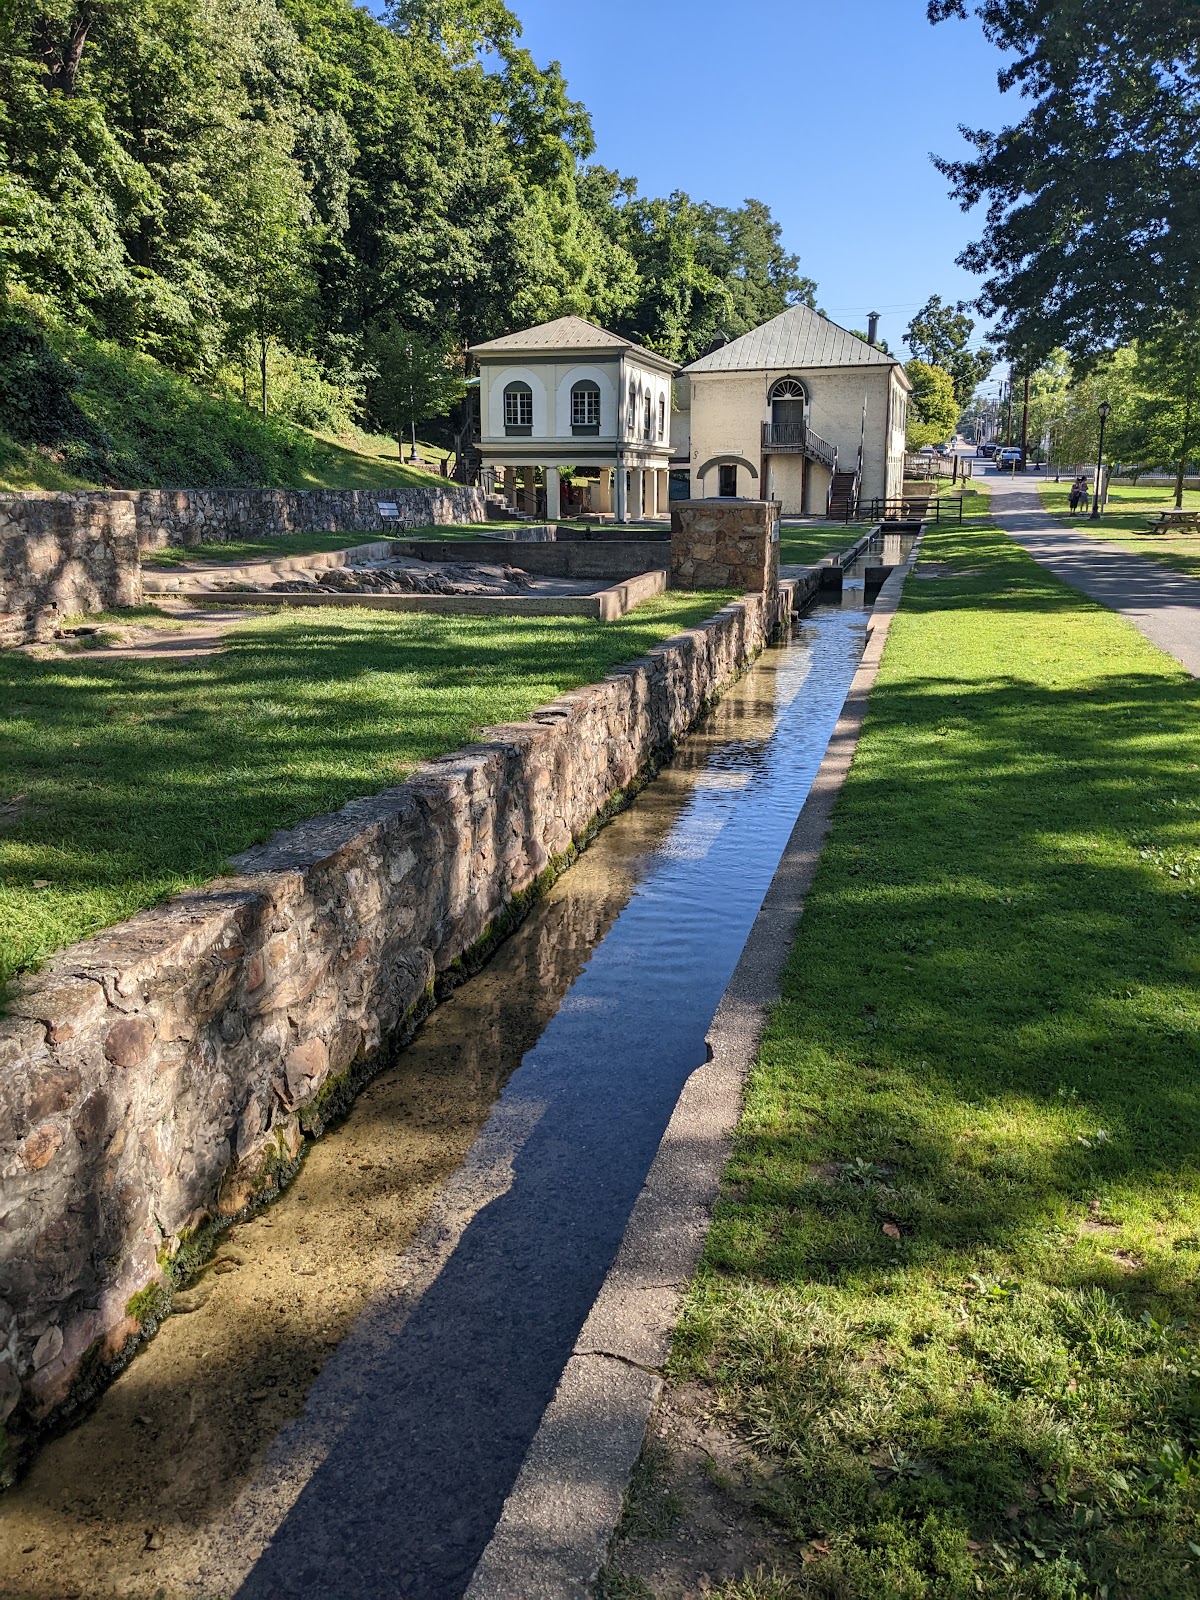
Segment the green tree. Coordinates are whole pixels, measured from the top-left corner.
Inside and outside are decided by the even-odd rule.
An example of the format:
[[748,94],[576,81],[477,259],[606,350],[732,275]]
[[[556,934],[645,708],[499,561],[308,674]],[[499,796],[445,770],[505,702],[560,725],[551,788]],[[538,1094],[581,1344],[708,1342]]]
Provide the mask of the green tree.
[[943,443],[952,433],[960,411],[951,375],[942,369],[914,358],[905,365],[905,370],[913,386],[909,407],[906,440],[907,447],[912,450]]
[[1195,459],[1200,445],[1200,336],[1194,323],[1182,317],[1136,347],[1131,375],[1134,394],[1122,441],[1128,453],[1144,466],[1166,468],[1175,474],[1175,505],[1181,507],[1188,464]]
[[959,406],[966,407],[979,384],[989,375],[996,360],[995,352],[985,345],[974,351],[968,346],[976,323],[967,313],[966,301],[947,305],[935,293],[913,317],[906,329],[905,340],[913,357],[950,373]]
[[311,268],[313,242],[309,235],[311,208],[309,194],[298,166],[285,152],[286,134],[283,139],[268,125],[257,125],[245,131],[232,197],[236,206],[231,221],[234,270],[230,275],[233,300],[228,312],[230,335],[236,346],[251,342],[258,366],[260,407],[265,416],[268,410],[268,371],[272,342],[302,344],[303,323],[310,309],[315,286]]
[[403,457],[405,432],[411,428],[415,448],[415,423],[446,414],[465,394],[461,357],[445,339],[425,336],[390,320],[378,323],[369,330],[368,353],[373,365],[368,388],[368,404],[373,422],[396,438]]
[[[987,202],[985,232],[958,259],[984,279],[980,308],[999,317],[999,332],[1007,350],[1026,350],[1036,359],[1063,345],[1077,361],[1156,332],[1166,319],[1200,313],[1196,242],[1200,227],[1200,7],[1177,0],[979,0],[971,6],[988,36],[1009,58],[999,77],[1003,89],[1017,88],[1030,104],[1022,119],[998,132],[963,130],[975,149],[967,159],[937,161],[964,209]],[[929,18],[966,17],[969,0],[930,0]]]

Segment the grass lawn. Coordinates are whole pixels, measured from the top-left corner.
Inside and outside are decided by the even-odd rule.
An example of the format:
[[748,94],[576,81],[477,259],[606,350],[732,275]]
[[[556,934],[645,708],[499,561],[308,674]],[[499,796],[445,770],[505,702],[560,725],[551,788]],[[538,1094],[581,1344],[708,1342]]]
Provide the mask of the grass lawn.
[[233,541],[201,544],[187,547],[170,546],[143,552],[141,562],[143,568],[158,569],[181,567],[197,562],[224,562],[235,564],[341,550],[394,537],[386,533],[331,534],[303,533],[253,541]]
[[650,600],[616,624],[580,618],[461,618],[343,609],[256,617],[234,629],[226,652],[190,661],[105,659],[98,655],[44,661],[10,652],[0,666],[4,711],[0,727],[0,983],[76,939],[218,873],[231,855],[285,826],[396,782],[420,762],[470,740],[479,727],[520,717],[566,689],[596,680],[657,642],[710,616],[728,596],[673,593]]
[[[1039,489],[1046,508],[1056,513],[1064,524],[1075,527],[1086,534],[1113,542],[1121,547],[1194,577],[1200,577],[1200,535],[1161,535],[1149,533],[1149,518],[1160,510],[1174,506],[1174,489],[1161,484],[1145,485],[1111,484],[1107,506],[1096,522],[1079,513],[1072,519],[1069,510],[1069,482],[1041,481]],[[1200,510],[1200,491],[1184,490],[1184,508]]]
[[[524,526],[520,522],[492,521],[480,524],[428,525],[396,532],[363,532],[352,534],[295,534],[254,541],[225,542],[183,547],[171,546],[143,553],[142,566],[152,568],[178,567],[196,561],[227,561],[232,563],[333,551],[387,539],[408,540],[462,540],[495,539],[499,531]],[[561,523],[564,528],[575,524]]]
[[865,530],[860,527],[831,522],[792,527],[780,527],[780,564],[816,565],[825,557],[839,554],[855,542]]
[[737,1143],[703,1264],[676,1335],[672,1378],[700,1384],[699,1411],[716,1416],[753,1465],[755,1512],[798,1542],[789,1582],[736,1593],[879,1600],[901,1597],[1176,1597],[1200,1595],[1200,686],[1125,623],[1057,581],[988,526],[929,530],[923,557],[979,575],[910,579],[786,974],[785,987],[752,1075]]

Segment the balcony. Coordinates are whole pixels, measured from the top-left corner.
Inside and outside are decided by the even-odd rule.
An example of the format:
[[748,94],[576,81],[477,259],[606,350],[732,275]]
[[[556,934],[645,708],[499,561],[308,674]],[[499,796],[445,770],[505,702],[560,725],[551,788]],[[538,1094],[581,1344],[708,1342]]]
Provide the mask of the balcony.
[[777,423],[769,422],[762,424],[762,449],[769,453],[804,453],[808,429],[803,423]]
[[803,423],[780,423],[768,422],[762,424],[761,448],[764,454],[801,454],[831,470],[836,470],[837,450]]

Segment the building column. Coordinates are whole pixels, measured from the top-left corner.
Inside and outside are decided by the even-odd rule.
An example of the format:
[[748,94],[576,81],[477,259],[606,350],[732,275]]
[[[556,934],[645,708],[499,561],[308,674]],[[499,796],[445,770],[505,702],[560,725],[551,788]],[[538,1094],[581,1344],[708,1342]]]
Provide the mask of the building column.
[[632,471],[631,476],[631,515],[633,520],[640,520],[645,514],[644,502],[645,476],[644,470],[639,468]]
[[520,495],[519,509],[526,514],[535,514],[537,493],[536,484],[536,468],[529,466],[523,466],[519,469]]
[[625,523],[628,519],[627,472],[623,465],[619,465],[615,472],[615,518],[618,523]]
[[660,515],[670,512],[669,470],[659,469],[656,473],[656,486],[657,490],[656,511]]
[[613,470],[608,468],[600,468],[597,486],[597,496],[595,509],[602,513],[611,513],[613,509]]
[[658,474],[656,469],[648,469],[643,473],[644,485],[644,515],[648,518],[653,518],[657,516],[658,508]]
[[546,513],[547,521],[557,521],[561,515],[561,482],[559,468],[547,466],[544,470],[546,497]]
[[503,488],[504,496],[510,506],[515,507],[516,485],[516,469],[511,466],[504,466],[503,471]]

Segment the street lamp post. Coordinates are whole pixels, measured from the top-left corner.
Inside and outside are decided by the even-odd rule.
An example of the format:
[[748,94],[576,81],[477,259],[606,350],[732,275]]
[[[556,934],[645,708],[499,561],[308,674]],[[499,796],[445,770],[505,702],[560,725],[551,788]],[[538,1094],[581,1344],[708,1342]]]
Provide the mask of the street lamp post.
[[412,362],[413,358],[412,345],[408,343],[406,350],[410,379],[409,383],[410,395],[410,419],[411,441],[409,459],[409,464],[416,464],[418,460],[416,448],[415,427],[415,406]]
[[1107,421],[1111,412],[1111,404],[1105,400],[1098,406],[1098,414],[1100,423],[1097,465],[1093,506],[1091,513],[1091,520],[1098,520],[1100,516],[1101,487],[1103,471],[1104,434]]

